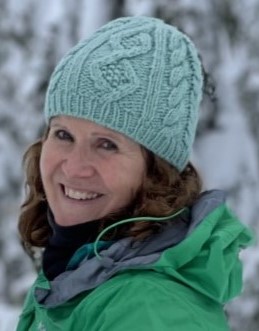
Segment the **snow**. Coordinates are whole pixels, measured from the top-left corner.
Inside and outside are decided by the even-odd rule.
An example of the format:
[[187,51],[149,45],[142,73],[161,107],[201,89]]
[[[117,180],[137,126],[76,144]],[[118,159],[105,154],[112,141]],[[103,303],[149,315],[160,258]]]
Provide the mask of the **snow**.
[[259,74],[255,72],[253,73],[251,73],[251,74],[248,81],[248,87],[253,90],[256,91],[258,91],[259,87]]
[[3,331],[15,331],[18,321],[19,316],[21,309],[20,307],[15,308],[12,306],[10,306],[0,302],[0,330]]
[[35,27],[36,28],[39,26],[50,26],[57,25],[64,17],[65,8],[63,0],[44,0],[46,1],[42,1],[37,5],[38,11],[37,9],[35,17],[34,21]]
[[152,16],[153,12],[154,12],[155,4],[152,0],[126,0],[125,5],[125,13],[126,11],[129,16]]
[[[0,192],[5,190],[6,187],[8,183],[8,178],[9,177],[14,176],[16,177],[17,173],[17,169],[13,168],[10,167],[10,163],[11,165],[13,161],[13,151],[16,147],[15,145],[11,143],[9,138],[8,135],[7,135],[2,132],[0,132],[0,168],[3,173],[8,173],[8,176],[0,176]],[[21,154],[20,156],[19,154],[20,158],[21,160]]]
[[79,13],[79,18],[80,24],[78,32],[80,39],[84,39],[88,37],[97,29],[109,21],[111,16],[112,2],[111,0],[83,0],[81,9]]
[[[243,113],[236,111],[234,114],[225,112],[221,115],[221,120],[219,124],[219,130],[207,134],[205,139],[197,142],[196,147],[197,160],[205,181],[210,188],[218,186],[227,188],[233,186],[239,179],[241,173],[247,173],[256,183],[257,179],[257,174],[258,164],[256,156],[255,144],[248,129],[246,120]],[[210,171],[205,170],[210,169]]]

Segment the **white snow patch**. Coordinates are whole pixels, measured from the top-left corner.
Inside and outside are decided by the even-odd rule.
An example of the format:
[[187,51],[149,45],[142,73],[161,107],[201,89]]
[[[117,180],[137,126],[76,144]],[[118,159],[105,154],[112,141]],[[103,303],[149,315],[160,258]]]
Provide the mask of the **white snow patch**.
[[0,327],[0,331],[15,331],[18,321],[19,315],[21,311],[21,308],[15,308],[12,306],[10,306],[0,302],[0,320],[1,322]]

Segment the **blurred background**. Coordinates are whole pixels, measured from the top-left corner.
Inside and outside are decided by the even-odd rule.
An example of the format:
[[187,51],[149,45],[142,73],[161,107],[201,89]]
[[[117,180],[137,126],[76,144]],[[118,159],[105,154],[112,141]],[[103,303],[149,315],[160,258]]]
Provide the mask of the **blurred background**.
[[[229,204],[244,223],[252,227],[258,235],[259,195],[259,22],[259,0],[76,0],[0,0],[0,331],[14,331],[24,297],[36,274],[34,266],[21,248],[16,228],[19,209],[23,196],[23,176],[21,160],[26,147],[40,135],[44,126],[43,111],[44,96],[51,72],[61,57],[78,41],[89,36],[99,27],[114,18],[122,16],[144,15],[162,18],[169,23],[177,26],[192,38],[200,52],[205,69],[210,75],[205,77],[208,83],[201,109],[201,118],[192,159],[202,174],[204,181],[204,189],[219,188],[227,191]],[[259,331],[259,249],[257,245],[241,253],[241,257],[244,261],[244,294],[226,307],[232,331]],[[213,84],[217,88],[214,94]]]

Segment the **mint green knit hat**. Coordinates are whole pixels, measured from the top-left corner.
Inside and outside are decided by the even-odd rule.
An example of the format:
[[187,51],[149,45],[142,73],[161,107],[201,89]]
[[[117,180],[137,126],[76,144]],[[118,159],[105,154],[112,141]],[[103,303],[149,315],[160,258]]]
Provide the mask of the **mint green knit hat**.
[[196,50],[190,39],[174,27],[165,23],[161,20],[147,17],[124,17],[110,22],[98,30],[88,39],[82,41],[68,52],[58,65],[52,74],[47,92],[45,106],[45,115],[47,123],[51,117],[59,115],[67,115],[90,120],[96,123],[124,134],[176,167],[180,172],[184,169],[189,160],[195,135],[202,92],[202,68]]

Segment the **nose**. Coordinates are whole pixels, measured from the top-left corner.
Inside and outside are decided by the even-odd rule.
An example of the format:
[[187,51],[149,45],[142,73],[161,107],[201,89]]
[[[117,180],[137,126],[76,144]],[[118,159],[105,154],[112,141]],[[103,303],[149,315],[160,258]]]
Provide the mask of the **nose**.
[[94,158],[90,150],[86,148],[78,147],[74,147],[65,157],[62,164],[62,169],[64,173],[67,178],[78,178],[93,177],[96,172]]

